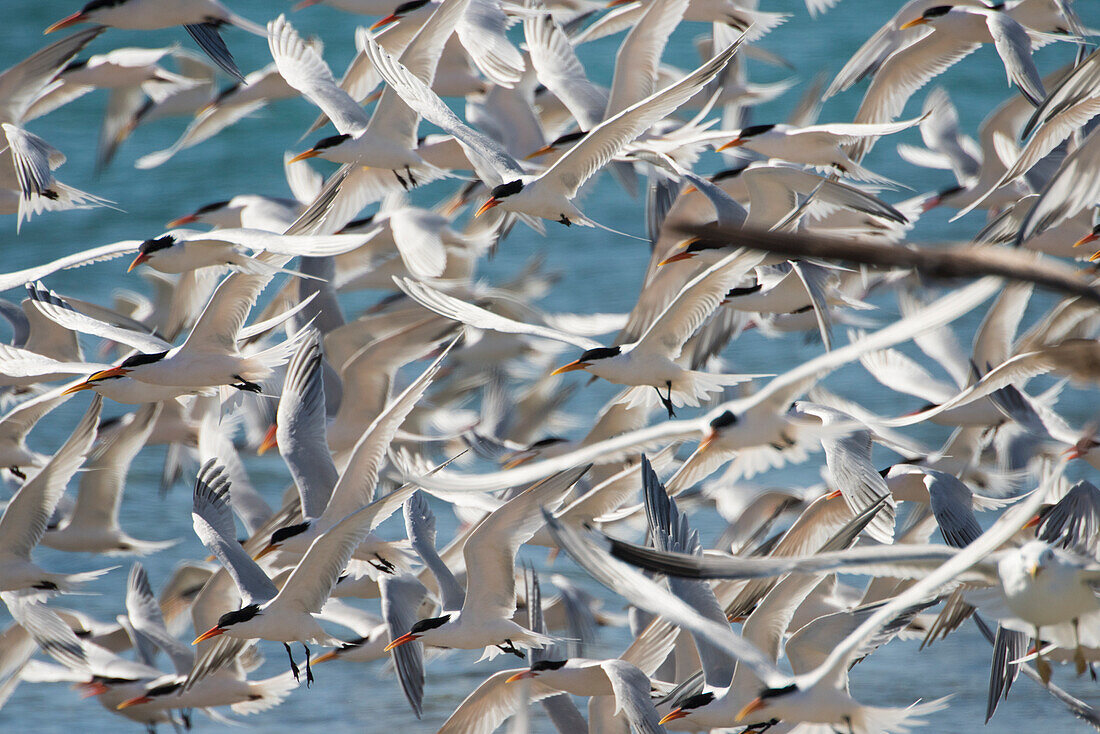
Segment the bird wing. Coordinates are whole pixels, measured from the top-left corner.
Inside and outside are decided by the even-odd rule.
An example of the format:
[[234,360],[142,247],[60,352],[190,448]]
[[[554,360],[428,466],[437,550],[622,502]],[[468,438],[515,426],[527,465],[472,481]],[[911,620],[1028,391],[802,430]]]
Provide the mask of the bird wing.
[[457,140],[469,158],[479,178],[487,184],[492,185],[520,178],[525,172],[521,165],[496,141],[466,125],[431,89],[371,39],[367,39],[366,50],[380,75],[392,86],[406,103],[426,120],[437,126]]
[[570,40],[546,9],[538,2],[530,9],[531,13],[523,18],[524,32],[533,67],[539,81],[566,106],[582,130],[590,130],[601,122],[608,101],[606,94],[589,80]]
[[849,143],[865,137],[875,137],[897,133],[918,125],[925,117],[893,122],[861,123],[831,123],[808,126],[792,130],[791,134],[797,138],[804,135],[811,136],[833,145]]
[[[467,11],[471,0],[442,0],[400,54],[399,63],[410,73],[426,85],[432,85],[444,46]],[[406,102],[394,87],[388,86],[383,90],[366,130],[411,149],[416,146],[419,113]]]
[[669,37],[679,24],[688,5],[687,0],[654,0],[649,3],[640,19],[625,37],[617,52],[612,85],[603,117],[610,117],[654,93],[661,58]]
[[388,219],[394,242],[405,266],[416,279],[437,278],[443,275],[447,260],[446,250],[441,234],[441,228],[449,223],[445,220],[441,220],[435,213],[412,207],[405,207],[391,213]]
[[462,701],[439,730],[437,734],[490,734],[527,702],[549,697],[559,692],[534,679],[525,681],[526,685],[505,682],[513,675],[523,672],[528,668],[516,668],[493,673]]
[[585,350],[601,347],[599,342],[544,326],[523,323],[491,312],[485,309],[445,294],[423,283],[407,278],[394,277],[394,280],[401,289],[412,298],[426,308],[441,315],[477,328],[507,333],[520,334],[545,338],[573,345]]
[[633,352],[660,354],[673,360],[679,356],[684,343],[710,316],[720,305],[728,292],[752,268],[764,259],[763,252],[737,250],[690,280],[649,326],[639,339]]
[[[398,429],[428,388],[454,344],[453,340],[420,376],[415,380],[380,413],[363,433],[355,445],[350,458],[332,493],[332,497],[321,517],[320,527],[327,527],[351,512],[372,502],[379,475],[384,465],[390,445]],[[378,518],[378,523],[399,507],[402,499],[391,506],[388,513]],[[395,497],[391,492],[384,500]]]
[[38,544],[46,530],[47,524],[63,494],[67,483],[80,467],[95,438],[103,398],[96,394],[85,414],[64,444],[41,470],[21,487],[8,503],[0,520],[0,553],[28,561],[31,550]]
[[473,620],[503,618],[510,619],[516,608],[515,581],[515,556],[520,546],[529,540],[544,523],[540,508],[557,509],[571,487],[590,467],[584,466],[559,473],[540,482],[514,497],[482,519],[468,537],[462,550],[467,572],[467,589],[462,612]]
[[299,91],[324,112],[341,134],[355,134],[365,130],[370,120],[362,107],[337,85],[330,69],[317,52],[302,39],[284,16],[280,16],[268,23],[268,43],[278,71],[290,86]]
[[70,386],[66,385],[51,390],[18,404],[0,419],[0,439],[20,443],[41,418],[62,403],[69,397],[62,393]]
[[[397,639],[412,627],[419,618],[418,611],[428,593],[426,587],[413,576],[387,574],[380,578],[381,609],[391,640]],[[415,642],[400,646],[391,651],[402,690],[417,716],[421,717],[424,688],[423,643]]]
[[660,723],[660,718],[651,699],[651,682],[648,676],[637,667],[621,659],[603,660],[600,665],[610,682],[616,701],[616,713],[621,711],[629,723],[631,731],[640,734],[657,734],[665,730]]
[[256,229],[242,228],[216,229],[209,233],[196,233],[187,240],[207,240],[222,241],[254,250],[262,250],[285,255],[319,257],[339,255],[367,244],[375,234],[297,235],[285,235]]
[[0,73],[0,119],[17,123],[21,121],[28,109],[38,96],[64,66],[84,47],[107,28],[101,26],[95,26],[78,31],[37,51],[18,63]]
[[[461,609],[465,598],[465,590],[439,555],[435,545],[435,517],[423,492],[415,491],[405,502],[403,510],[407,535],[413,549],[435,577],[440,593],[442,609],[447,610]],[[410,627],[404,626],[405,631]]]
[[929,493],[931,509],[945,541],[950,547],[961,548],[967,546],[981,535],[982,530],[973,511],[973,493],[959,478],[945,472],[933,470],[926,470],[925,485]]
[[603,167],[628,143],[634,140],[654,124],[668,116],[691,98],[723,69],[742,43],[740,39],[680,80],[629,107],[595,127],[538,178],[569,198],[573,198],[582,184]]
[[161,407],[161,403],[150,403],[143,406],[131,416],[129,421],[104,444],[97,447],[88,463],[88,471],[81,475],[76,501],[67,527],[79,528],[118,529],[118,512],[127,475],[131,463],[145,444],[152,431]]
[[1100,136],[1094,128],[1073,152],[1066,156],[1057,170],[1051,177],[1029,209],[1014,240],[1016,246],[1059,224],[1089,207],[1100,198],[1100,176],[1096,175],[1100,161]]
[[479,70],[496,85],[505,88],[512,88],[521,80],[525,68],[524,59],[507,38],[507,32],[513,20],[505,13],[500,0],[470,0],[468,7],[458,23],[456,33],[464,49]]
[[323,381],[323,362],[318,333],[313,331],[302,343],[289,362],[276,417],[276,438],[280,452],[298,489],[304,519],[319,518],[328,504],[339,477],[326,440],[326,405]]
[[[184,343],[179,349],[203,352],[220,352],[237,353],[237,339],[251,309],[255,304],[260,294],[273,278],[276,271],[272,269],[259,272],[238,271],[230,274],[217,286]],[[277,268],[285,265],[290,260],[289,256],[270,253],[259,253],[256,258]]]
[[714,645],[722,648],[739,662],[750,667],[760,680],[769,686],[785,684],[788,679],[767,656],[732,631],[728,624],[718,624],[708,619],[653,580],[612,557],[602,548],[583,538],[578,531],[559,522],[546,514],[548,528],[560,548],[597,581],[641,609],[668,619],[671,623],[710,639]]
[[172,348],[171,344],[155,335],[113,325],[78,311],[52,291],[47,290],[39,280],[33,287],[28,287],[30,298],[34,305],[46,318],[67,329],[93,335],[108,340],[125,344],[145,353],[156,353],[166,351]]
[[1032,46],[1030,34],[1020,23],[1004,12],[988,12],[983,14],[996,49],[1004,65],[1010,83],[1014,83],[1033,105],[1039,106],[1046,96],[1042,78],[1037,69],[1032,58]]
[[292,605],[293,608],[311,613],[318,613],[331,594],[334,586],[346,569],[353,553],[374,527],[397,508],[413,492],[414,486],[406,485],[344,517],[315,539],[285,582],[275,603]]
[[860,361],[875,380],[894,391],[915,396],[936,404],[948,399],[955,393],[955,389],[946,383],[933,377],[922,365],[898,350],[892,349],[884,349],[866,353],[860,357]]
[[134,563],[129,574],[125,601],[128,618],[133,628],[150,639],[171,658],[177,673],[184,674],[190,671],[194,661],[194,654],[191,650],[168,632],[160,607],[152,591],[146,572],[140,563]]
[[192,512],[194,530],[201,542],[216,556],[235,583],[245,605],[262,604],[274,598],[279,592],[268,576],[237,541],[235,527],[229,501],[230,481],[222,466],[218,465],[215,460],[209,460],[201,467],[196,479]]
[[[0,374],[5,378],[25,378],[46,377],[56,379],[51,375],[68,375],[89,374],[111,368],[112,365],[101,363],[75,362],[63,362],[23,349],[0,344]],[[0,434],[4,430],[0,424]],[[55,395],[54,390],[48,394]]]

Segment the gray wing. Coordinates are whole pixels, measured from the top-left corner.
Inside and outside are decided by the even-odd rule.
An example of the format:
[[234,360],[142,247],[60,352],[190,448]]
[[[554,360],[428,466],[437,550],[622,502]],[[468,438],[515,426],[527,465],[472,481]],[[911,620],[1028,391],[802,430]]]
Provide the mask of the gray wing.
[[323,361],[318,334],[315,330],[303,342],[289,362],[277,413],[277,440],[280,452],[298,489],[304,518],[319,518],[328,504],[339,477],[326,440],[326,407],[323,380]]
[[987,25],[994,42],[995,47],[1003,62],[1010,82],[1014,83],[1033,105],[1037,106],[1041,104],[1046,95],[1042,80],[1032,58],[1031,38],[1025,28],[1006,13],[996,12],[985,14]]
[[440,591],[442,609],[447,610],[456,610],[461,609],[465,596],[465,590],[439,555],[436,546],[435,517],[430,508],[424,493],[418,490],[405,501],[403,509],[407,536],[414,550],[435,577]]
[[69,481],[79,468],[91,447],[96,434],[102,402],[102,397],[96,395],[91,402],[90,407],[65,443],[39,472],[25,483],[8,503],[0,520],[0,553],[9,554],[17,558],[28,559],[31,551],[40,541]]
[[190,671],[194,662],[194,655],[191,650],[168,632],[159,603],[153,593],[146,573],[141,563],[134,563],[129,573],[126,595],[126,609],[130,623],[135,630],[149,639],[169,656],[177,673],[184,675]]
[[24,595],[14,592],[4,592],[0,597],[17,623],[28,632],[41,649],[67,668],[85,673],[90,677],[92,673],[82,643],[71,628],[52,610],[34,595]]
[[[643,454],[641,465],[642,480],[646,512],[649,523],[649,531],[656,548],[667,551],[683,553],[697,556],[702,553],[697,531],[691,531],[686,515],[681,513],[662,485],[647,458]],[[728,624],[725,614],[708,583],[701,580],[669,577],[669,587],[673,593],[703,616],[716,624]],[[715,646],[704,636],[692,634],[701,661],[708,686],[719,688],[728,687],[732,678],[736,663],[725,651]]]
[[941,471],[927,470],[924,482],[929,492],[931,508],[946,543],[955,548],[962,548],[974,541],[983,532],[973,512],[973,496],[971,490],[955,476]]
[[[427,594],[427,589],[415,577],[407,575],[383,575],[379,582],[382,602],[382,612],[392,641],[407,632],[418,619],[418,610]],[[397,674],[403,691],[417,718],[421,718],[424,687],[423,644],[415,641],[393,649],[392,653]]]
[[602,662],[601,667],[607,675],[615,695],[617,708],[621,710],[629,722],[631,730],[634,734],[658,734],[665,731],[660,722],[660,718],[650,698],[651,683],[649,677],[636,667],[620,659],[610,659]]
[[195,533],[203,543],[218,559],[234,581],[245,605],[262,604],[274,598],[279,592],[267,575],[237,541],[235,527],[229,501],[230,482],[224,468],[212,458],[200,468],[194,489],[192,514]]
[[1037,529],[1037,537],[1047,543],[1065,548],[1085,557],[1100,558],[1100,489],[1086,480],[1081,480],[1070,489],[1063,498],[1044,515]]
[[0,119],[11,121],[22,121],[28,109],[60,70],[84,47],[107,28],[98,25],[78,31],[47,46],[0,74]]

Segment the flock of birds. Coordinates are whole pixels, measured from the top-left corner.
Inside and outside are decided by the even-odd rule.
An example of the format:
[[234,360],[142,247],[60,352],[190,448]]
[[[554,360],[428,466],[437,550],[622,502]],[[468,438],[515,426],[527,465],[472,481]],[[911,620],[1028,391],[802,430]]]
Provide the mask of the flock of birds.
[[[1097,424],[1073,425],[1058,398],[1074,390],[1073,417],[1100,408],[1100,290],[1091,268],[1100,184],[1100,56],[1070,0],[906,1],[826,85],[814,84],[784,123],[760,124],[752,108],[788,92],[791,85],[750,83],[744,62],[784,63],[755,42],[793,18],[744,0],[613,0],[303,0],[378,19],[354,32],[357,55],[339,80],[323,59],[321,41],[301,36],[284,14],[259,26],[212,0],[95,0],[45,30],[75,29],[0,74],[2,211],[20,223],[67,209],[111,207],[112,202],[57,180],[66,155],[27,126],[94,89],[110,89],[96,163],[104,168],[136,128],[170,116],[193,118],[177,143],[136,162],[151,170],[280,98],[317,106],[320,116],[283,158],[293,200],[243,193],[177,218],[164,233],[98,246],[0,277],[11,341],[0,345],[0,466],[12,493],[0,519],[0,594],[13,620],[0,635],[0,707],[20,685],[67,681],[107,710],[146,727],[191,728],[196,709],[219,721],[267,710],[326,684],[325,662],[359,668],[363,691],[401,691],[416,715],[450,660],[503,655],[516,667],[489,673],[439,729],[451,733],[555,727],[562,732],[763,731],[907,732],[952,701],[922,699],[921,680],[911,679],[912,706],[890,708],[849,690],[849,670],[893,640],[982,634],[992,643],[986,723],[1021,673],[1034,680],[1059,708],[1100,729],[1100,710],[1057,685],[1095,685],[1100,654],[1100,489],[1087,479],[1100,465]],[[211,557],[182,559],[158,593],[136,560],[112,621],[80,612],[81,598],[117,567],[74,573],[31,560],[38,545],[69,553],[124,556],[173,553],[154,527],[120,527],[130,464],[150,446],[166,446],[161,487],[190,486],[193,529]],[[548,313],[535,305],[556,283],[537,262],[508,282],[479,281],[478,265],[536,231],[552,246],[573,225],[608,229],[607,272],[632,249],[649,264],[630,313]],[[1012,87],[971,138],[942,86],[927,92],[919,116],[899,120],[911,97],[948,68],[991,43]],[[912,129],[925,143],[896,148],[908,163],[953,174],[954,186],[888,203],[903,186],[864,164],[876,141]],[[905,242],[921,215],[937,207],[987,214],[971,244],[935,249]],[[53,275],[74,268],[149,287],[99,304],[50,290]],[[606,171],[645,224],[643,237],[612,230],[585,188]],[[100,35],[183,26],[199,48],[122,48],[80,57]],[[821,341],[813,356],[780,375],[734,372],[748,340],[778,354],[807,339]],[[820,384],[842,366],[893,393],[891,416]],[[35,424],[71,399],[89,406],[53,455],[36,451]],[[589,77],[576,48],[624,31],[609,89]],[[244,76],[221,34],[235,27],[266,39],[273,63]],[[685,71],[661,63],[672,33],[683,24],[699,35],[700,66]],[[279,452],[290,480],[254,487],[241,455]],[[818,123],[822,100],[859,86],[866,91],[853,121]],[[626,625],[633,642],[616,658],[589,657],[600,626]],[[583,408],[585,383],[559,375],[576,371],[623,388],[606,405]],[[822,479],[811,486],[775,486],[769,472],[816,461]],[[1048,43],[1065,47],[1066,66],[1039,72],[1031,51]],[[290,669],[268,679],[254,672],[280,642]],[[907,427],[949,427],[947,443],[929,446]],[[366,290],[385,295],[354,314],[346,294]],[[437,542],[438,513],[458,522],[453,536]],[[969,349],[953,322],[980,319]],[[809,15],[825,13],[838,0],[806,0]],[[304,160],[332,161],[326,178]]]

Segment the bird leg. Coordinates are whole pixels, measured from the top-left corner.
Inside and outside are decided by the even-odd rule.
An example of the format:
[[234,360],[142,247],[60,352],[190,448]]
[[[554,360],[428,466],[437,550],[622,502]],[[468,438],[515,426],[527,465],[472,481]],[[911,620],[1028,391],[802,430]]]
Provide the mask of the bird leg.
[[402,185],[403,189],[407,191],[409,188],[409,186],[405,179],[395,170],[393,172],[397,179],[400,183]]
[[1037,626],[1035,639],[1036,647],[1036,667],[1042,682],[1045,686],[1049,685],[1052,673],[1051,664],[1042,656],[1042,641],[1040,636],[1040,632]]
[[515,647],[510,639],[506,639],[504,644],[496,646],[504,652],[513,654],[522,659],[526,659],[526,654]]
[[659,387],[654,388],[658,395],[662,404],[666,409],[668,413],[668,418],[671,419],[675,417],[673,406],[671,399],[672,383],[671,381],[666,381],[667,391],[667,397],[661,394]]
[[410,166],[406,165],[405,168],[408,179],[411,185],[415,188],[418,184],[411,170]]
[[369,559],[368,561],[373,567],[382,572],[389,574],[395,573],[396,567],[390,562],[386,560],[379,555],[375,553],[375,559]]
[[291,670],[296,681],[299,681],[299,669],[293,657],[291,649],[289,643],[284,642],[284,646],[288,654],[290,661]]
[[562,224],[568,227],[572,224],[568,217],[563,213],[557,221]]
[[306,644],[302,642],[305,653],[306,678],[307,682],[307,688],[309,688],[314,681],[314,677],[311,670],[310,660],[311,656],[310,650]]
[[1096,674],[1092,667],[1088,662],[1085,657],[1084,651],[1081,645],[1079,627],[1079,619],[1074,619],[1073,624],[1075,640],[1075,649],[1074,658],[1076,673],[1079,677],[1088,669],[1093,680],[1096,680]]
[[239,380],[239,384],[232,384],[231,386],[240,390],[255,393],[261,393],[262,389],[261,385],[246,380],[238,374],[233,374],[234,379]]
[[15,476],[24,481],[27,479],[27,475],[16,466],[12,466],[8,467],[9,471]]
[[190,731],[192,727],[192,713],[190,708],[180,711],[181,718],[185,729]]

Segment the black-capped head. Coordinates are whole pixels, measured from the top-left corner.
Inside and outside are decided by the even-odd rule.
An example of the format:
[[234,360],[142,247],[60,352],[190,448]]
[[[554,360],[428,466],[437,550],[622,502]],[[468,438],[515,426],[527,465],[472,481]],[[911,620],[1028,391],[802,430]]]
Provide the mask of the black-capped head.
[[587,131],[581,130],[576,130],[562,135],[555,139],[548,147],[552,147],[555,148],[570,143],[574,142],[584,137],[587,133]]
[[954,6],[950,5],[941,5],[939,6],[935,6],[927,9],[923,12],[921,17],[925,19],[932,19],[944,16],[952,10]]
[[123,5],[128,0],[90,0],[81,10],[81,14],[87,14],[94,11],[102,9],[111,8]]
[[89,62],[88,57],[83,59],[75,59],[69,62],[59,73],[63,74],[67,72],[74,71],[86,67]]
[[119,366],[122,368],[132,368],[154,363],[164,358],[168,352],[162,352],[149,354],[139,353],[132,355],[124,360]]
[[599,347],[587,350],[581,354],[578,361],[583,362],[591,362],[597,360],[615,357],[621,354],[621,349],[618,345],[611,347]]
[[162,235],[164,236],[145,240],[139,247],[139,253],[146,256],[159,251],[171,248],[177,241],[175,237],[171,235]]
[[775,124],[762,124],[760,125],[754,125],[743,128],[739,133],[739,137],[742,139],[750,138],[764,134],[771,130],[775,127]]
[[777,688],[766,688],[759,694],[759,698],[764,701],[767,701],[788,694],[796,692],[798,688],[796,684],[791,684],[789,685]]
[[410,634],[421,634],[429,630],[437,628],[448,622],[451,618],[451,614],[445,614],[439,617],[425,619],[417,621],[410,629]]
[[205,205],[196,210],[193,216],[197,217],[203,215],[228,207],[231,202],[228,200],[222,200]]
[[523,189],[524,185],[521,180],[517,179],[512,181],[493,187],[490,192],[491,197],[498,200],[518,193]]
[[145,696],[152,697],[166,695],[174,692],[180,689],[184,683],[181,679],[180,681],[168,682],[152,687],[145,692]]
[[270,545],[278,545],[290,538],[298,535],[306,531],[310,526],[310,522],[304,522],[280,528],[274,531],[271,536]]
[[678,707],[682,710],[692,710],[700,708],[709,704],[715,700],[715,695],[710,692],[704,692],[689,697],[683,700]]
[[393,15],[397,16],[401,16],[409,13],[426,5],[430,0],[409,0],[400,4],[393,10]]
[[737,424],[739,419],[735,414],[727,410],[709,422],[710,429],[717,431]]
[[539,672],[551,670],[557,670],[563,667],[567,662],[567,660],[540,660],[533,663],[530,668],[531,672]]
[[567,439],[560,437],[553,436],[551,437],[543,438],[528,445],[526,450],[537,450],[549,447],[550,446],[562,443],[567,441]]
[[313,150],[316,151],[335,147],[352,137],[348,134],[339,134],[323,138],[313,145]]
[[258,604],[250,604],[238,610],[228,612],[220,616],[217,623],[217,627],[224,629],[240,623],[245,622],[255,617],[260,613]]

